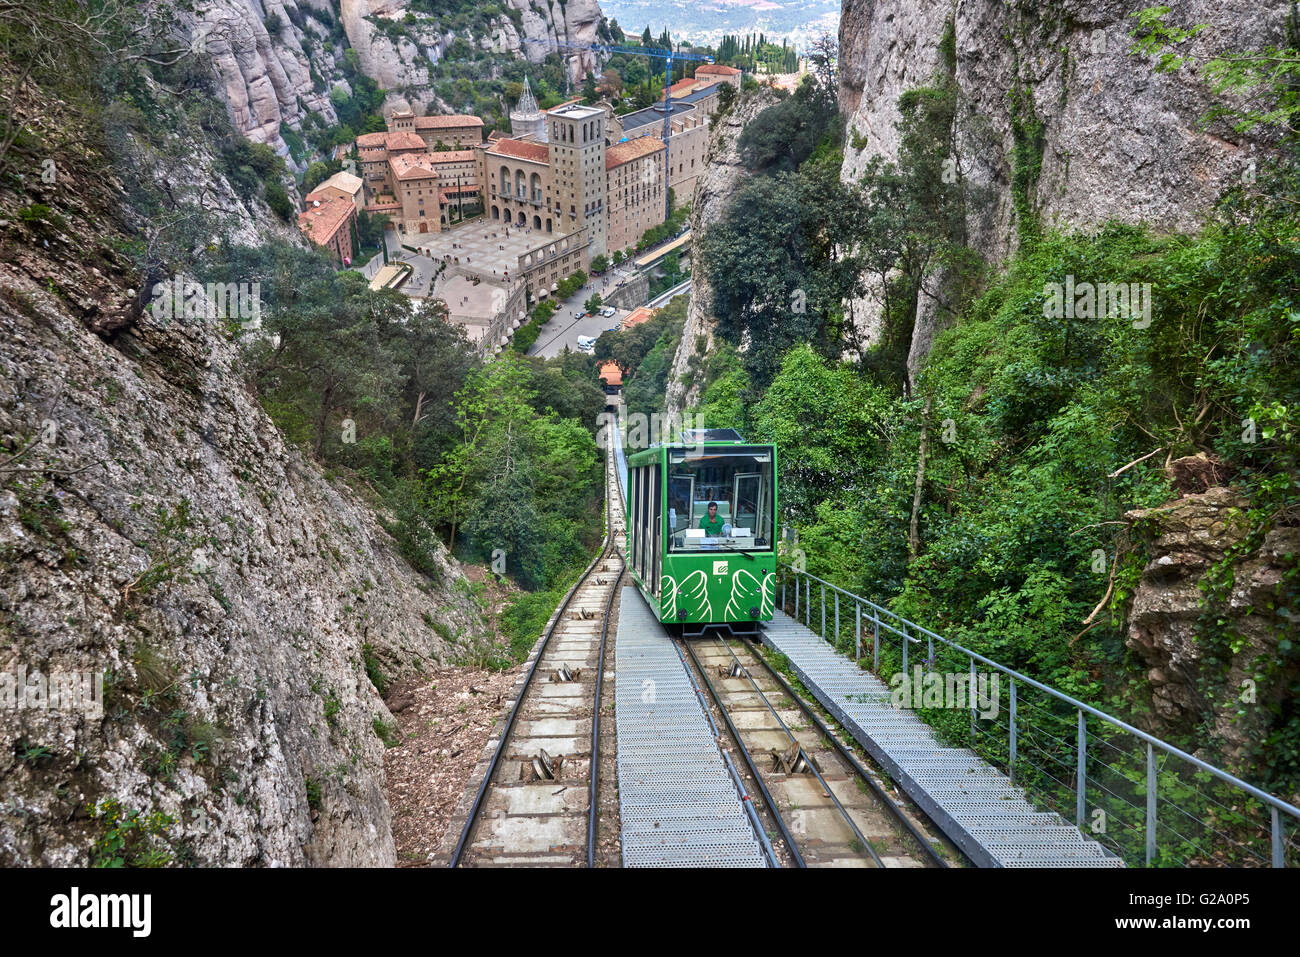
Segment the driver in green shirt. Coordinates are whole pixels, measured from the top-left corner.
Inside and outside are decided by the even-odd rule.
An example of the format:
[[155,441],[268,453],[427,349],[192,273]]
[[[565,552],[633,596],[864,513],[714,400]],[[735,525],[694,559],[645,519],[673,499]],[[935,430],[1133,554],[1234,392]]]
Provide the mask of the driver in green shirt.
[[700,528],[704,529],[709,536],[721,536],[723,533],[725,522],[718,514],[718,504],[715,500],[708,503],[707,512],[707,516],[701,518],[700,523]]

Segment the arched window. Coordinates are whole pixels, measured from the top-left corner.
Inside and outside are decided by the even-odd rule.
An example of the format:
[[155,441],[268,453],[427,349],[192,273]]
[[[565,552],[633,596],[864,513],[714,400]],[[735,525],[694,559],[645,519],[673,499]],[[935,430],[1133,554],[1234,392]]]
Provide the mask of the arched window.
[[521,210],[518,214],[518,218],[517,225],[523,228],[526,224],[526,217],[525,213]]
[[510,183],[509,170],[504,164],[500,168],[500,184],[499,188],[503,196],[508,196]]
[[533,218],[533,228],[540,230],[542,226],[541,217],[535,215]]
[[518,170],[515,177],[516,187],[516,196],[522,199],[527,199],[526,175],[523,170]]
[[491,208],[491,212],[493,220],[500,220],[500,212],[498,206],[494,205]]
[[530,187],[532,192],[531,199],[535,202],[540,202],[542,198],[542,191],[541,178],[539,173],[533,173],[530,182]]

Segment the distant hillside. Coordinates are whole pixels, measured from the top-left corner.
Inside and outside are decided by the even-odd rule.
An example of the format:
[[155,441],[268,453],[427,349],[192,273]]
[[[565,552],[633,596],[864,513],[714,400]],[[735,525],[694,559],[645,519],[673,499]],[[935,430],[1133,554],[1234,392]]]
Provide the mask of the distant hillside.
[[717,2],[693,3],[686,0],[604,0],[601,7],[607,17],[618,22],[626,32],[639,34],[648,24],[656,36],[667,26],[674,37],[695,42],[716,44],[724,34],[763,32],[770,38],[788,38],[802,48],[823,33],[835,34],[838,29],[840,6],[839,0],[721,0]]

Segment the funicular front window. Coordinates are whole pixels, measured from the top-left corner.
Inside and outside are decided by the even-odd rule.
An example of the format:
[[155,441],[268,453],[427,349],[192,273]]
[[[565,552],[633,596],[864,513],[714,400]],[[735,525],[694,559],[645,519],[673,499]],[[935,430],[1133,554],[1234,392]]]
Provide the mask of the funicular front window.
[[707,550],[766,550],[772,547],[773,507],[772,456],[770,449],[736,447],[716,450],[675,449],[669,452],[667,498],[668,502],[667,527],[670,552],[688,552]]

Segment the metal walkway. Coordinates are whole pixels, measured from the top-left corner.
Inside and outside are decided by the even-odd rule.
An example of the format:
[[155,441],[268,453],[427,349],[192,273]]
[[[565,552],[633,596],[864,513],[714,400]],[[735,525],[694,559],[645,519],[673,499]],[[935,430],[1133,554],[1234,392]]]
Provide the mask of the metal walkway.
[[792,670],[823,706],[840,721],[908,794],[979,867],[1124,867],[1123,862],[1057,814],[1038,810],[1010,779],[970,750],[941,746],[932,729],[911,712],[892,707],[890,687],[835,651],[825,640],[778,609],[762,634],[764,644],[788,658]]
[[764,867],[771,853],[758,838],[750,807],[741,797],[735,772],[715,740],[716,734],[673,643],[634,587],[623,587],[615,648],[617,756],[623,865],[627,867]]

